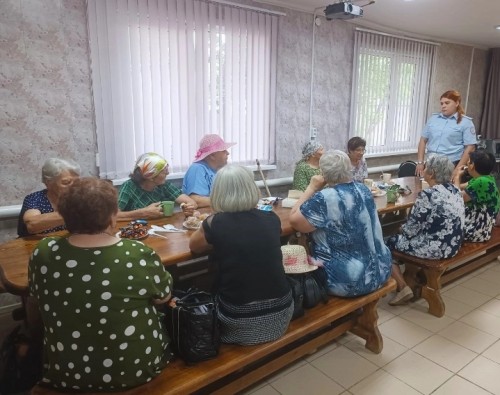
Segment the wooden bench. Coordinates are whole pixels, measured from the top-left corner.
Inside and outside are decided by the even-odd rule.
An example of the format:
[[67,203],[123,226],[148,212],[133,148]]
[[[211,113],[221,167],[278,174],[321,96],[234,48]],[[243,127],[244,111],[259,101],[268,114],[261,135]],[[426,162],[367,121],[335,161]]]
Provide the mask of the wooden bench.
[[[283,337],[273,342],[252,346],[222,345],[217,358],[190,366],[177,359],[167,366],[160,375],[148,383],[127,391],[109,393],[116,395],[134,395],[145,394],[152,395],[175,394],[184,395],[193,393],[202,394],[233,394],[266,377],[303,356],[314,352],[316,349],[348,331],[366,340],[365,347],[375,353],[382,352],[383,341],[377,325],[378,316],[376,307],[379,299],[396,288],[396,282],[391,278],[382,288],[368,295],[355,298],[343,298],[331,297],[326,305],[322,303],[314,308],[306,310],[305,315],[291,322],[289,328]],[[36,385],[32,390],[32,395],[55,395],[61,393]]]
[[500,228],[493,227],[492,236],[488,242],[474,243],[467,242],[462,245],[457,255],[452,258],[440,260],[435,260],[423,259],[412,256],[396,251],[392,252],[393,258],[405,264],[405,268],[404,277],[406,282],[413,290],[417,299],[420,296],[427,300],[429,313],[441,318],[445,312],[445,305],[441,297],[440,288],[445,284],[473,271],[482,266],[489,263],[500,255]]

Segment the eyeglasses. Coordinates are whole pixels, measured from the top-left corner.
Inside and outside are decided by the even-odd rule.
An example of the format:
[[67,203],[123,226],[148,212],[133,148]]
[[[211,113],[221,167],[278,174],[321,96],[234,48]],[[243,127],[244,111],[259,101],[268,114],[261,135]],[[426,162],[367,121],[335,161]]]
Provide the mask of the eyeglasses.
[[354,152],[359,153],[365,153],[366,151],[366,149],[362,148],[358,148],[354,150]]

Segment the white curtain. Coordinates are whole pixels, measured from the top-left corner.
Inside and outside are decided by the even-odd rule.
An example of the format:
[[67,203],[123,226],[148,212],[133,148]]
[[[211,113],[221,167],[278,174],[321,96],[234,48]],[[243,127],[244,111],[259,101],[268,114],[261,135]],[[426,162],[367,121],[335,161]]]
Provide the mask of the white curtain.
[[99,156],[100,177],[111,179],[124,177],[129,174],[137,157],[144,152],[156,152],[168,159],[172,172],[182,172],[190,165],[198,148],[198,143],[204,134],[215,133],[220,135],[228,142],[238,142],[230,151],[232,163],[253,164],[257,158],[264,164],[275,163],[275,121],[274,108],[277,42],[277,16],[227,5],[197,0],[88,0],[88,20],[90,43],[92,80]]
[[378,154],[401,153],[416,150],[420,133],[425,124],[428,99],[436,45],[430,43],[362,30],[356,30],[355,35],[355,56],[353,70],[353,102],[351,110],[350,136],[362,136],[367,142],[367,154]]

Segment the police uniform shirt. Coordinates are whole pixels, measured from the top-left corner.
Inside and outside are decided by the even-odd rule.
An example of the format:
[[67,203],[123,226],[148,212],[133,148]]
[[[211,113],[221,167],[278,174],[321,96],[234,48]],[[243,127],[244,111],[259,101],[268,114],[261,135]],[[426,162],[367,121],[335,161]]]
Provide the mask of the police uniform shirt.
[[469,145],[476,144],[476,134],[474,125],[470,117],[463,115],[460,124],[457,123],[458,111],[448,118],[440,113],[435,113],[431,116],[422,132],[421,136],[427,140],[426,148],[428,154],[432,154],[445,155],[453,162],[460,160],[464,151],[464,146]]

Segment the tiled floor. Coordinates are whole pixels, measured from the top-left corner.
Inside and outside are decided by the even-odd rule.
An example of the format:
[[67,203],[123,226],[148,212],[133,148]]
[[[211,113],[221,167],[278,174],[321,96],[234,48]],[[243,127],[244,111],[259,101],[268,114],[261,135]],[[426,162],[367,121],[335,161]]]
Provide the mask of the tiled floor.
[[342,394],[399,395],[421,394],[452,395],[500,394],[500,263],[496,260],[487,266],[443,288],[443,296],[446,306],[445,317],[437,318],[427,313],[426,303],[422,301],[401,307],[392,307],[387,304],[392,295],[387,296],[379,305],[379,327],[384,340],[384,349],[378,356],[366,350],[362,341],[349,333],[328,346],[303,359],[247,390],[245,394],[260,395],[293,394],[328,395]]

